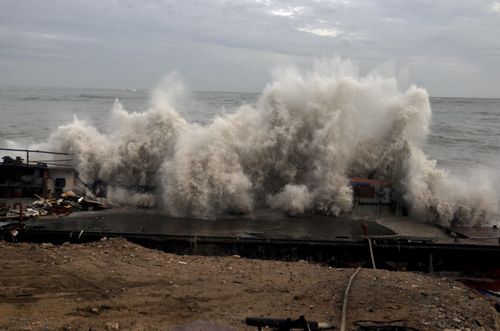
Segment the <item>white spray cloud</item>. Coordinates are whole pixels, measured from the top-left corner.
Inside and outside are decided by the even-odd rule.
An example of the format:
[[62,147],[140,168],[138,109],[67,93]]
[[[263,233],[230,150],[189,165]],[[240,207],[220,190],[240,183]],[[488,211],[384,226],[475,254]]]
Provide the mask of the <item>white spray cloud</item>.
[[269,205],[273,208],[282,210],[287,212],[288,214],[293,215],[304,213],[312,204],[312,197],[305,185],[293,185],[287,184],[282,191],[277,194],[273,196],[269,196],[268,201]]
[[[110,132],[106,134],[100,133],[93,127],[75,117],[73,122],[67,125],[60,126],[49,138],[47,143],[31,147],[34,148],[57,150],[73,154],[74,166],[82,181],[90,185],[97,181],[101,181],[108,185],[108,195],[112,203],[128,203],[150,208],[156,204],[156,197],[151,194],[143,194],[144,190],[148,191],[157,186],[157,173],[165,159],[169,158],[174,152],[176,142],[180,132],[187,129],[187,124],[167,101],[168,95],[161,92],[155,92],[151,108],[147,111],[129,113],[124,110],[122,105],[117,99],[110,114]],[[128,191],[129,199],[125,199]],[[136,194],[141,194],[140,199]]]
[[73,123],[59,128],[49,139],[48,146],[75,154],[75,168],[85,182],[101,180],[110,185],[109,194],[115,203],[132,203],[142,206],[160,205],[173,215],[210,218],[222,213],[247,213],[259,208],[272,208],[294,214],[312,211],[335,215],[352,209],[352,190],[348,180],[350,176],[372,177],[392,181],[395,187],[403,193],[413,215],[419,219],[447,224],[456,219],[468,224],[482,224],[498,211],[495,193],[485,184],[468,190],[465,184],[437,167],[434,161],[428,160],[419,147],[427,135],[431,114],[428,96],[425,90],[412,86],[403,92],[399,91],[396,79],[375,74],[360,76],[351,61],[335,60],[318,63],[310,73],[287,68],[276,72],[274,82],[266,87],[255,106],[244,106],[235,113],[218,116],[207,125],[188,124],[175,110],[171,99],[179,93],[175,76],[168,77],[166,93],[163,88],[154,93],[150,110],[138,113],[127,113],[117,100],[112,110],[110,132],[103,134],[76,119]]
[[496,222],[494,218],[498,217],[498,198],[489,181],[479,175],[468,179],[460,179],[437,167],[435,161],[427,159],[423,152],[414,148],[410,157],[406,160],[408,169],[405,186],[407,190],[406,198],[409,202],[414,216],[443,225],[448,225],[450,221],[456,220],[463,225],[485,225]]

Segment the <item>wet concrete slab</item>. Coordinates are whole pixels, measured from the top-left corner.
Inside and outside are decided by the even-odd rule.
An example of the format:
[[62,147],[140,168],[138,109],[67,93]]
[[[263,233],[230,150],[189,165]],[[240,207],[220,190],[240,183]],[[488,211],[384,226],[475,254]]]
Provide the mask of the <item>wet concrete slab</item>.
[[46,232],[61,231],[78,233],[83,230],[87,232],[138,235],[207,237],[254,238],[265,238],[299,240],[316,240],[321,241],[344,240],[359,240],[364,239],[362,225],[365,224],[369,234],[376,236],[389,236],[397,234],[387,227],[364,218],[346,217],[332,217],[320,215],[303,215],[299,217],[293,217],[263,212],[245,216],[235,215],[212,219],[174,218],[159,212],[143,210],[128,210],[126,211],[105,211],[76,213],[66,217],[47,217],[42,219],[27,221],[25,226],[38,232],[48,231]]
[[46,217],[26,221],[16,240],[38,242],[52,242],[56,244],[67,242],[77,243],[102,239],[104,237],[122,237],[145,246],[179,254],[222,255],[238,255],[249,258],[320,261],[335,266],[371,265],[370,250],[365,231],[369,234],[377,266],[382,268],[427,271],[474,271],[495,272],[500,266],[500,244],[480,241],[456,236],[452,230],[404,218],[392,217],[349,215],[338,217],[311,214],[295,217],[262,211],[249,215],[227,215],[214,219],[175,218],[153,210],[108,210],[96,212],[82,212],[63,217]]

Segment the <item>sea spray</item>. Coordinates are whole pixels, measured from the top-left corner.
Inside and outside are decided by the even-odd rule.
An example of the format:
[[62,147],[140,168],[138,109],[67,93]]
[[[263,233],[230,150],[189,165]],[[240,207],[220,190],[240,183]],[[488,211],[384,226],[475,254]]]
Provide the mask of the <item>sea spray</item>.
[[[179,139],[179,144],[173,159],[167,161],[163,178],[166,191],[165,199],[172,212],[199,217],[204,217],[229,210],[246,212],[250,209],[270,207],[279,208],[292,213],[307,210],[337,215],[352,209],[352,191],[348,180],[349,176],[374,176],[400,183],[404,178],[404,163],[410,152],[408,145],[422,141],[427,131],[430,109],[426,92],[412,86],[404,95],[398,92],[395,80],[378,77],[358,77],[350,63],[337,62],[335,69],[319,67],[314,72],[302,73],[296,70],[281,71],[273,83],[266,87],[256,107],[245,107],[235,114],[218,117],[206,127],[195,127]],[[297,207],[297,201],[304,201],[302,207]]]
[[172,96],[161,91],[154,91],[152,107],[144,112],[137,112],[129,113],[124,110],[122,104],[116,99],[111,112],[109,122],[109,132],[105,134],[99,132],[91,126],[75,117],[72,123],[61,126],[49,137],[48,142],[30,147],[34,149],[46,149],[64,151],[73,154],[74,166],[81,180],[90,186],[97,181],[105,183],[108,187],[107,192],[108,200],[113,203],[146,207],[154,207],[157,203],[156,196],[150,192],[156,189],[158,178],[158,172],[164,161],[172,156],[180,132],[187,129],[188,125],[170,105],[166,100]]
[[268,203],[271,208],[282,210],[286,212],[291,215],[294,215],[304,213],[312,204],[312,197],[308,189],[305,185],[295,185],[287,184],[282,191],[275,195],[270,195]]
[[436,161],[428,159],[421,150],[414,148],[406,162],[408,171],[404,185],[407,190],[405,197],[414,217],[443,225],[447,225],[452,221],[460,225],[488,225],[498,222],[498,198],[493,189],[490,182],[479,176],[467,179],[454,177],[446,171],[436,166]]
[[395,189],[402,193],[412,215],[420,220],[449,224],[453,221],[465,224],[483,224],[498,212],[497,198],[487,182],[471,187],[441,169],[421,151],[420,146],[428,133],[431,114],[428,96],[425,90],[412,86],[403,92],[398,91],[396,79],[375,74],[360,76],[351,62],[338,60],[318,64],[313,71],[303,72],[296,69],[284,69],[276,73],[273,82],[266,87],[256,104],[244,106],[234,113],[217,116],[208,125],[188,124],[175,110],[173,95],[179,95],[179,84],[173,75],[164,86],[153,94],[151,109],[143,112],[127,112],[117,100],[110,115],[109,131],[105,134],[77,119],[57,129],[44,147],[73,153],[76,167],[81,179],[87,183],[102,181],[108,185],[108,199],[116,204],[133,204],[145,207],[160,206],[173,215],[212,218],[224,213],[247,213],[259,208],[272,208],[294,214],[308,211],[336,215],[351,211],[354,197],[348,178],[352,176],[376,178],[391,181]]

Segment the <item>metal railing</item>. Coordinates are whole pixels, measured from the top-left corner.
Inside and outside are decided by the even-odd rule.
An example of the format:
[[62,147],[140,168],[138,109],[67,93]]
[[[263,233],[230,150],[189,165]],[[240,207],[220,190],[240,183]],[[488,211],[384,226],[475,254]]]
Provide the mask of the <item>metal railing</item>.
[[30,160],[30,153],[55,155],[68,156],[72,156],[72,154],[70,153],[57,152],[38,150],[22,149],[4,148],[0,148],[0,151],[19,152],[26,153],[26,165],[42,163],[49,165],[65,167],[70,167],[72,159],[70,158],[61,159],[39,160]]

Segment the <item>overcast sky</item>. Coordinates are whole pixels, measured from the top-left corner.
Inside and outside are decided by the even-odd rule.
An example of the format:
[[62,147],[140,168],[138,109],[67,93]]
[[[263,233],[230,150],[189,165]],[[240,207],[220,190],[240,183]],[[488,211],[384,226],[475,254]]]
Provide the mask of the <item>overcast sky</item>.
[[314,60],[338,56],[351,58],[365,73],[378,66],[387,71],[393,70],[403,84],[414,83],[427,89],[432,96],[500,97],[500,2],[472,0],[352,1],[279,1],[263,0],[229,1],[93,0],[80,1],[54,0],[0,0],[0,85],[21,85],[78,87],[151,88],[170,72],[176,70],[191,90],[259,91],[269,82],[272,69],[284,65],[309,66]]

